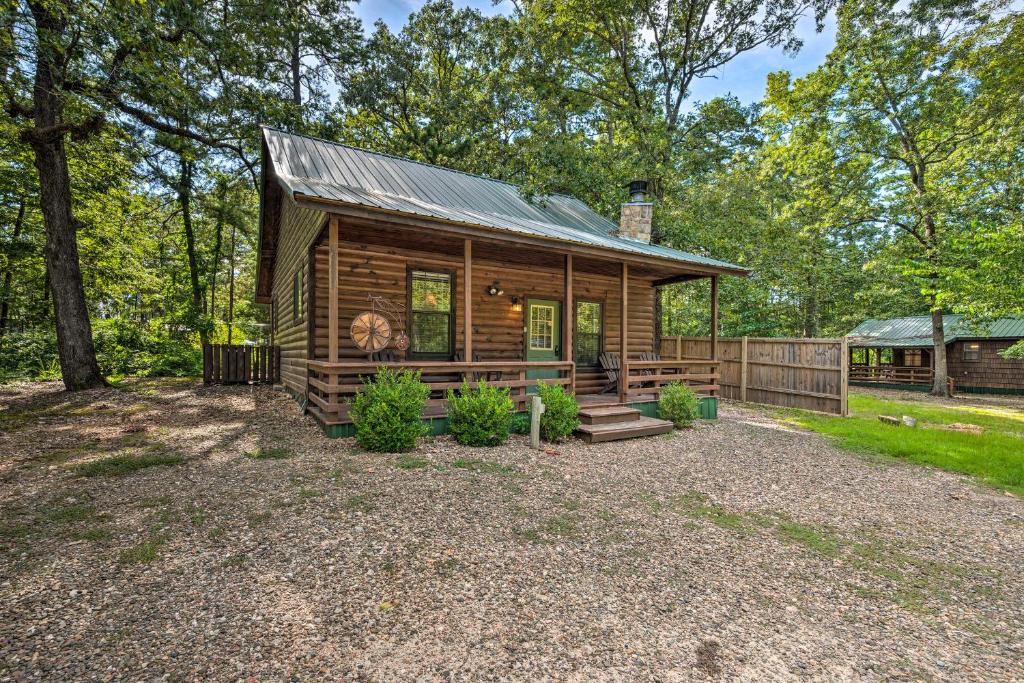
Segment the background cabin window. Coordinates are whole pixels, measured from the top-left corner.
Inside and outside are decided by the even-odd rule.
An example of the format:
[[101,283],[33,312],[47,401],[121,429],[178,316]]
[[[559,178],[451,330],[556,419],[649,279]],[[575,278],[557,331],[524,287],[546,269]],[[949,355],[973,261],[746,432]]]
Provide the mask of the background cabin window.
[[602,348],[602,307],[601,303],[578,301],[576,307],[575,363],[579,364],[597,366]]
[[296,323],[301,322],[303,315],[302,297],[303,293],[303,272],[300,268],[295,274],[293,282],[293,321]]
[[963,361],[978,361],[981,357],[981,345],[977,342],[964,343],[963,354]]
[[921,367],[923,363],[923,355],[921,350],[917,349],[918,350],[908,350],[904,351],[904,365],[908,367]]
[[417,356],[451,357],[452,351],[453,323],[453,278],[451,274],[420,271],[410,271],[410,352]]

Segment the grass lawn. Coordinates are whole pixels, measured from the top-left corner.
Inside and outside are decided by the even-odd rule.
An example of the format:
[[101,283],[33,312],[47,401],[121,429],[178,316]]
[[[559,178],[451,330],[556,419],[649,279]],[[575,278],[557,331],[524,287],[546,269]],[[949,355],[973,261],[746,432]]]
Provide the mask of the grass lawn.
[[[890,400],[867,395],[851,394],[849,400],[851,418],[842,418],[794,411],[785,413],[786,420],[805,428],[832,437],[838,446],[852,451],[902,459],[951,471],[973,475],[985,483],[1024,496],[1024,411],[1014,409],[971,406],[946,406],[922,401]],[[897,416],[909,415],[919,420],[915,428],[884,424],[877,419],[879,414]],[[966,431],[950,425],[975,425],[981,431]]]

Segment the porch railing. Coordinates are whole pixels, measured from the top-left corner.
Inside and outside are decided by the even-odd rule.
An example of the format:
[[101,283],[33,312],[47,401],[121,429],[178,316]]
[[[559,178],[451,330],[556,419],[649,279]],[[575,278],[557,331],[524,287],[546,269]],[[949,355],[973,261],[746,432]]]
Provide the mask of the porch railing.
[[557,361],[547,362],[497,361],[471,362],[421,361],[380,362],[346,362],[308,361],[309,403],[320,412],[323,419],[329,423],[350,423],[348,402],[363,385],[366,379],[375,375],[380,366],[422,372],[421,379],[432,389],[424,416],[443,416],[446,403],[444,392],[461,386],[464,379],[473,382],[483,379],[491,386],[510,388],[512,400],[517,410],[524,410],[529,399],[528,389],[537,385],[537,378],[528,378],[529,373],[544,373],[544,382],[572,387],[574,363]]
[[933,370],[928,367],[883,365],[879,366],[854,364],[849,367],[849,380],[855,382],[891,383],[898,384],[931,384],[934,376]]
[[677,360],[627,360],[624,375],[628,377],[626,384],[626,400],[660,394],[664,386],[672,382],[684,382],[696,392],[714,395],[719,389],[718,381],[720,377],[720,361],[707,359],[679,359]]

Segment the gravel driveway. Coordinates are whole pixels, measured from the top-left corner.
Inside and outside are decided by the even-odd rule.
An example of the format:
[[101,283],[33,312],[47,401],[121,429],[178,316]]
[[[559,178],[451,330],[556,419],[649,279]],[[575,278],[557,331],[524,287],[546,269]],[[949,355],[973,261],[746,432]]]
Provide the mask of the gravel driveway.
[[889,679],[1020,680],[1024,675],[1024,501],[943,472],[874,461],[836,450],[817,436],[791,430],[758,413],[724,405],[719,422],[663,437],[588,446],[574,440],[543,452],[531,451],[519,436],[502,449],[467,449],[441,437],[402,458],[360,453],[349,440],[327,440],[285,395],[264,389],[204,388],[192,382],[144,382],[68,397],[54,383],[0,387],[0,680],[511,680],[876,680]]

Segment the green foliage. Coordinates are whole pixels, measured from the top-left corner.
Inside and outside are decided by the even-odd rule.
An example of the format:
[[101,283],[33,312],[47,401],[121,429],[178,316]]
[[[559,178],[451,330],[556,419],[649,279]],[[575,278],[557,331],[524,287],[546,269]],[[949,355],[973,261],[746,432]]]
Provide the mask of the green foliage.
[[458,392],[450,389],[446,392],[448,421],[448,431],[460,444],[472,446],[492,446],[499,445],[507,441],[513,416],[513,404],[510,398],[510,389],[490,386],[485,381],[481,381],[474,387],[465,381]]
[[106,375],[125,376],[195,376],[202,374],[202,355],[195,339],[172,337],[160,331],[159,325],[137,323],[124,317],[94,322],[94,339],[100,368]]
[[545,441],[556,442],[570,435],[580,424],[578,417],[579,407],[574,394],[566,391],[562,385],[547,384],[542,380],[538,380],[538,393],[546,410],[540,417],[540,435]]
[[[849,400],[851,417],[834,417],[795,411],[789,414],[789,419],[803,427],[830,436],[842,448],[871,455],[897,458],[920,464],[972,475],[984,482],[1019,494],[1024,493],[1024,460],[1019,456],[1024,449],[1024,415],[1021,411],[963,407],[946,407],[920,401],[891,401],[851,393]],[[919,421],[915,428],[887,425],[878,420],[879,414],[912,416]],[[981,428],[973,432],[949,427],[954,424],[970,424]]]
[[81,464],[75,468],[79,475],[86,477],[126,475],[146,468],[181,464],[186,461],[185,456],[175,453],[153,453],[134,456],[128,455],[117,455]]
[[517,413],[513,415],[510,427],[510,432],[517,434],[529,434],[530,430],[530,418],[528,413]]
[[276,460],[287,459],[293,456],[293,452],[289,448],[283,447],[265,447],[261,446],[254,451],[249,451],[244,453],[245,457],[256,460]]
[[368,451],[393,453],[410,451],[415,448],[417,439],[429,433],[429,427],[422,421],[421,417],[430,393],[429,386],[420,381],[420,372],[413,373],[403,369],[397,373],[386,367],[380,367],[375,377],[367,381],[352,400],[350,415],[356,430],[356,441]]
[[0,378],[41,378],[46,375],[57,359],[56,335],[54,331],[37,329],[23,332],[9,332],[0,339]]
[[1024,340],[1018,342],[1001,352],[1001,357],[1008,359],[1024,359]]
[[659,397],[658,404],[659,415],[664,419],[670,420],[676,428],[690,427],[699,415],[699,400],[693,390],[682,382],[671,382],[663,387]]

